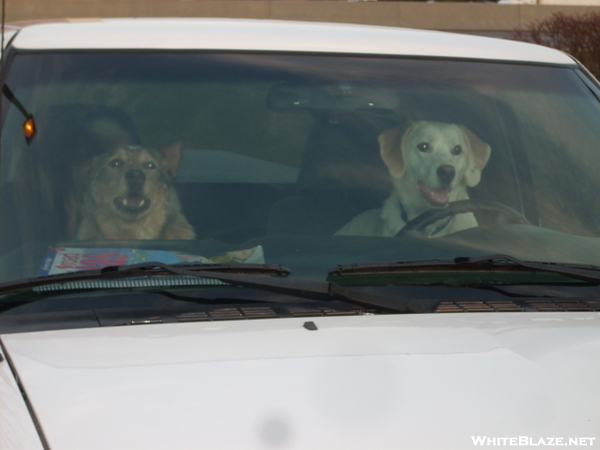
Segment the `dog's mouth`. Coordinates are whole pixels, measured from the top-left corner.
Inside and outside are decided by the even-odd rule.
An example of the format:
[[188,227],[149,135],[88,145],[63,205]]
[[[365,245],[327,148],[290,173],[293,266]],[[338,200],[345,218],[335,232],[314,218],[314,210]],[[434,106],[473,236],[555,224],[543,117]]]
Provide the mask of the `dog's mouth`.
[[131,214],[138,214],[146,210],[150,207],[151,200],[138,193],[132,193],[117,197],[114,200],[114,204],[117,209],[124,212]]
[[430,188],[423,183],[424,182],[419,181],[418,186],[422,196],[423,196],[428,203],[434,206],[445,206],[448,204],[450,195],[450,187],[446,187],[435,189]]

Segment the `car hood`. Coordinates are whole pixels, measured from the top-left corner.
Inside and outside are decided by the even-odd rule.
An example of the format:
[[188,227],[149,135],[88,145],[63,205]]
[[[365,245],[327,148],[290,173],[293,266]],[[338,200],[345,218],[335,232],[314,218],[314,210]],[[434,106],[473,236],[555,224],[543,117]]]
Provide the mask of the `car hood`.
[[251,449],[255,448],[390,449],[472,448],[477,439],[509,439],[586,438],[600,435],[600,357],[600,321],[597,313],[468,313],[458,314],[329,317],[148,325],[40,332],[2,335],[2,342],[51,449]]

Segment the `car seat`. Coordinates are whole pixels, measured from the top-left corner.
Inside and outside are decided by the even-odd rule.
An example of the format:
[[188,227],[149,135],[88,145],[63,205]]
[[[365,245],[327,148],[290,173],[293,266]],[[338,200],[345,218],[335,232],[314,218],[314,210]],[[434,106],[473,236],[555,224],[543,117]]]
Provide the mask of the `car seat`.
[[268,234],[295,234],[328,235],[333,234],[356,215],[365,210],[379,207],[381,203],[390,193],[391,183],[387,169],[379,156],[378,135],[377,125],[360,114],[347,113],[342,115],[330,115],[317,119],[308,137],[296,185],[297,191],[295,196],[279,201],[271,207],[268,223]]

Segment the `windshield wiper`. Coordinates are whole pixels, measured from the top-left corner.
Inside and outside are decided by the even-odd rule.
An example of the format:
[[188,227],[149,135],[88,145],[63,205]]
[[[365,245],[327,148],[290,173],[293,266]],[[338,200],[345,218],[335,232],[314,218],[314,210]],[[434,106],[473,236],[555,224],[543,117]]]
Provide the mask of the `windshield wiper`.
[[[158,262],[149,262],[133,265],[111,266],[96,270],[90,270],[32,278],[0,284],[0,295],[7,294],[37,287],[71,282],[97,280],[114,280],[130,278],[167,276],[172,275],[194,277],[218,280],[226,283],[269,292],[312,300],[323,301],[339,300],[370,308],[377,308],[394,313],[424,312],[430,309],[431,305],[409,298],[389,297],[350,289],[333,282],[283,278],[291,273],[289,269],[275,265],[245,264],[217,264],[213,265],[199,264],[170,265]],[[0,299],[0,305],[14,302],[10,296]]]
[[200,277],[199,272],[207,272],[203,278],[216,279],[213,272],[219,272],[226,276],[230,274],[258,274],[268,276],[287,276],[292,272],[285,267],[277,265],[255,264],[167,264],[159,262],[146,262],[141,264],[109,266],[99,269],[78,271],[23,279],[5,283],[0,283],[0,295],[8,294],[13,292],[45,286],[85,281],[102,280],[114,280],[144,277],[155,277],[171,275],[175,275]]
[[459,257],[454,259],[444,260],[407,261],[342,265],[329,271],[329,276],[334,277],[346,275],[367,275],[405,273],[490,272],[529,272],[536,273],[540,272],[558,274],[594,284],[600,284],[600,266],[580,264],[558,263],[533,261],[523,261],[509,255],[498,254],[475,257]]

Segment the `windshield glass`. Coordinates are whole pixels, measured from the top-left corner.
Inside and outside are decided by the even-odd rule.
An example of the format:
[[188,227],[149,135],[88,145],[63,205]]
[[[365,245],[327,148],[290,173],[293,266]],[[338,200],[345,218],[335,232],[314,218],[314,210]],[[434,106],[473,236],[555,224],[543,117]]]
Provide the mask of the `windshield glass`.
[[409,260],[440,259],[502,253],[526,260],[600,264],[599,223],[600,108],[597,100],[575,68],[499,63],[375,57],[175,52],[111,52],[17,53],[9,64],[4,88],[1,151],[0,281],[106,266],[147,261],[178,262],[224,262],[281,264],[292,269],[291,277],[325,279],[328,270],[340,264]]

